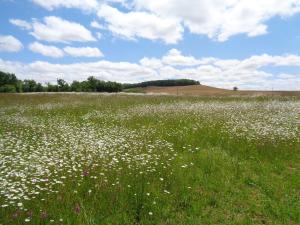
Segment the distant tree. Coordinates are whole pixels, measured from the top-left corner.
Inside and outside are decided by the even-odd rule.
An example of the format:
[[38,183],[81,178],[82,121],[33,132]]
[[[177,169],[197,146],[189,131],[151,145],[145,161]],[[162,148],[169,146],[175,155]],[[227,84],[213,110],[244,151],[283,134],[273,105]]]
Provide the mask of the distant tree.
[[234,91],[238,91],[238,87],[234,87],[233,90]]
[[18,80],[15,75],[15,74],[6,73],[4,72],[0,71],[0,86],[8,84],[11,85],[16,85],[18,81]]
[[19,90],[18,87],[18,83],[19,81],[14,74],[12,74],[0,71],[0,92],[17,92]]
[[104,81],[98,80],[97,82],[96,91],[99,92],[105,92],[106,90],[106,82]]
[[74,92],[79,92],[83,91],[81,82],[77,81],[73,81],[70,87],[71,91]]
[[50,83],[47,83],[47,87],[46,88],[47,92],[58,92],[58,85],[54,85]]
[[23,87],[23,92],[35,92],[36,90],[37,85],[36,81],[32,80],[24,80],[23,82],[22,89]]
[[3,93],[15,93],[16,91],[16,87],[13,85],[9,84],[5,84],[5,85],[0,86],[0,92]]
[[17,79],[15,75],[3,72],[0,71],[0,92],[41,92],[45,91],[52,92],[65,91],[63,92],[71,91],[80,92],[78,91],[91,92],[117,92],[121,91],[123,87],[121,83],[113,82],[108,81],[108,82],[96,79],[95,77],[91,76],[86,80],[81,82],[77,81],[73,81],[70,86],[65,80],[61,79],[57,79],[57,84],[55,85],[48,82],[45,87],[40,83],[38,83],[34,80],[27,79],[23,81]]
[[57,79],[57,81],[58,91],[65,92],[69,91],[70,90],[69,85],[65,80],[61,79]]
[[99,81],[99,79],[98,81],[95,77],[91,76],[89,78],[88,76],[87,83],[88,81],[89,90],[94,91],[92,92],[96,92],[97,90],[97,85]]
[[82,82],[81,83],[82,91],[85,92],[92,92],[92,90],[90,86],[90,83],[88,81],[84,81]]
[[20,80],[19,79],[16,85],[16,91],[19,93],[23,92],[23,82]]
[[160,80],[148,81],[140,83],[132,84],[123,84],[123,87],[124,89],[141,87],[156,86],[163,86],[161,87],[170,86],[183,86],[196,85],[200,85],[200,82],[198,81],[187,79],[178,79],[176,80]]
[[36,92],[44,92],[45,90],[45,89],[41,83],[37,83],[35,89]]

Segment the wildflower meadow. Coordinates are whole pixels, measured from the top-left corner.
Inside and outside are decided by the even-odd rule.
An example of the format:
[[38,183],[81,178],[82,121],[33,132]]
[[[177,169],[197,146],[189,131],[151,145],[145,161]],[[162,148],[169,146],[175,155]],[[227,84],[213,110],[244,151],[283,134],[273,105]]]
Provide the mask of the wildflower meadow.
[[0,94],[0,225],[32,224],[109,225],[142,225],[159,224],[163,225],[184,224],[190,225],[209,224],[300,224],[300,99],[295,97],[184,97],[155,95],[74,93],[62,94]]

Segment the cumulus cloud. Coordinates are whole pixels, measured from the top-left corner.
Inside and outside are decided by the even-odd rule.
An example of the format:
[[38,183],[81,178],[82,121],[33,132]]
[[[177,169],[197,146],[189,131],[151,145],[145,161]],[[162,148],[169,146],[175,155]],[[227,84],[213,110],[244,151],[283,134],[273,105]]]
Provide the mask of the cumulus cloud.
[[183,56],[179,50],[175,49],[171,49],[166,56],[163,57],[162,61],[166,64],[176,66],[188,66],[199,65],[200,63],[200,61],[196,59],[192,56]]
[[100,7],[98,12],[98,16],[106,21],[108,29],[114,34],[124,38],[133,40],[137,38],[143,38],[153,40],[161,40],[168,44],[174,44],[178,42],[182,38],[183,28],[180,23],[178,23],[177,19],[173,19],[162,17],[152,14],[144,12],[131,12],[125,13],[120,11],[116,8],[110,6],[105,4]]
[[24,30],[30,30],[32,28],[31,24],[26,21],[18,19],[10,19],[9,22],[14,25],[19,27]]
[[87,11],[89,11],[97,8],[99,4],[99,1],[95,0],[45,0],[32,0],[34,3],[48,10],[53,10],[57,8],[63,7],[68,8],[75,8]]
[[186,0],[162,0],[158,1],[148,0],[134,0],[135,10],[146,10],[156,15],[182,20],[183,23],[192,33],[197,34],[206,35],[219,41],[225,41],[232,36],[243,33],[248,35],[250,37],[261,35],[267,33],[267,26],[266,22],[270,19],[277,16],[286,18],[287,17],[292,16],[300,11],[300,0],[287,0],[283,1],[279,0],[270,0],[266,1],[256,0],[251,1],[247,0],[190,0],[187,4]]
[[20,51],[23,47],[23,45],[18,39],[13,36],[9,35],[0,35],[0,52],[16,52]]
[[[133,1],[120,0],[31,0],[35,3],[49,10],[52,10],[60,7],[81,9],[85,11],[98,12],[98,16],[106,21],[108,29],[114,34],[121,37],[129,39],[144,38],[152,40],[161,40],[169,44],[177,43],[182,37],[184,29],[188,29],[192,33],[198,35],[204,35],[212,39],[219,41],[227,41],[230,37],[240,34],[245,34],[249,37],[254,37],[268,33],[268,26],[267,22],[274,17],[288,18],[300,12],[300,0],[267,0],[263,1],[259,0],[188,0],[161,0],[157,1],[151,0],[131,0]],[[96,21],[94,21],[92,27],[99,27]],[[127,12],[119,11],[125,7]],[[112,7],[117,4],[122,7]]]
[[150,58],[144,57],[144,58],[140,60],[140,64],[145,67],[150,68],[155,70],[159,69],[163,67],[163,64],[161,60],[156,58]]
[[[243,60],[231,59],[205,58],[194,58],[190,56],[184,56],[177,49],[172,49],[160,58],[142,58],[139,63],[119,62],[111,62],[103,60],[97,62],[64,64],[55,64],[39,61],[28,64],[17,62],[0,60],[0,70],[16,73],[21,79],[29,78],[38,80],[40,82],[55,82],[58,74],[64,79],[70,82],[74,80],[83,80],[92,75],[101,79],[122,82],[139,82],[147,80],[188,78],[198,80],[203,84],[218,87],[232,89],[235,85],[241,89],[250,89],[271,90],[272,88],[280,90],[299,90],[300,74],[292,73],[284,73],[274,74],[264,71],[264,67],[278,67],[287,66],[300,67],[300,55],[288,55],[274,56],[265,54],[250,57]],[[172,55],[185,60],[165,60]]]
[[141,79],[141,75],[146,78],[154,77],[153,71],[137,64],[125,62],[117,62],[101,61],[89,63],[58,64],[54,64],[47,62],[37,61],[29,64],[19,63],[21,62],[5,61],[0,59],[0,70],[4,71],[8,71],[16,73],[20,79],[25,79],[29,78],[34,79],[40,82],[56,82],[57,75],[60,74],[62,78],[69,82],[76,80],[84,80],[88,77],[92,75],[100,79],[107,80],[114,80],[122,82],[134,82]]
[[87,47],[65,47],[64,50],[67,54],[72,56],[75,57],[102,57],[104,56],[102,52],[97,48]]
[[63,18],[52,16],[48,16],[50,17],[45,17],[43,22],[36,20],[33,21],[32,26],[33,28],[31,34],[39,40],[42,40],[50,42],[61,42],[65,43],[74,41],[79,42],[97,41],[93,36],[90,31],[80,24],[62,19]]
[[40,43],[36,42],[29,44],[29,49],[34,52],[37,53],[41,54],[45,56],[56,58],[59,58],[64,56],[64,52],[60,49],[54,46],[44,45]]
[[102,57],[103,53],[97,48],[89,47],[71,47],[69,46],[62,49],[59,48],[55,46],[45,45],[38,42],[33,42],[35,43],[31,43],[28,47],[32,52],[38,53],[42,55],[54,58],[60,58],[66,55],[68,55],[74,57]]

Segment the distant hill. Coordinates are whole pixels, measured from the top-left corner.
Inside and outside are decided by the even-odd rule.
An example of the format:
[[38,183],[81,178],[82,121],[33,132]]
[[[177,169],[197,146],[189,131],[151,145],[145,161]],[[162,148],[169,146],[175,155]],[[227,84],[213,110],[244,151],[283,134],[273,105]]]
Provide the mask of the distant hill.
[[147,81],[139,83],[131,84],[123,84],[123,88],[125,89],[136,88],[142,88],[152,86],[162,87],[181,86],[200,85],[200,82],[195,80],[187,79],[177,79],[171,80],[173,79],[170,79],[166,80],[159,80]]
[[300,92],[298,91],[242,91],[236,91],[218,88],[202,85],[191,85],[187,86],[176,86],[166,87],[150,86],[146,87],[132,88],[124,91],[127,91],[125,92],[146,93],[164,94],[175,95],[198,96],[300,96]]

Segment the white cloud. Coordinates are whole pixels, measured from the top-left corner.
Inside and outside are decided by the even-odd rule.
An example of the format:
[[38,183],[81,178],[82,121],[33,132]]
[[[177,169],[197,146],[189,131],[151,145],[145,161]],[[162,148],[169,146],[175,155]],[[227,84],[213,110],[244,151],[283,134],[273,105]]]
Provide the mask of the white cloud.
[[41,54],[45,56],[51,57],[54,58],[60,58],[66,55],[68,55],[74,57],[102,57],[103,53],[97,48],[87,47],[70,47],[70,46],[63,48],[63,50],[55,46],[45,45],[38,42],[35,42],[30,44],[28,48],[33,52]]
[[104,29],[104,26],[100,24],[98,23],[100,22],[98,22],[94,20],[94,21],[91,22],[90,26],[97,29]]
[[141,79],[141,74],[147,78],[155,76],[152,70],[143,67],[137,64],[130,63],[124,62],[117,62],[117,63],[106,61],[102,61],[90,63],[57,64],[52,64],[47,62],[43,62],[39,61],[28,64],[18,63],[20,62],[5,61],[0,59],[0,70],[4,71],[8,71],[16,73],[20,79],[34,79],[40,82],[56,82],[58,74],[64,79],[69,82],[76,80],[84,80],[88,77],[92,75],[100,79],[109,80],[114,80],[122,82],[134,82]]
[[54,46],[43,45],[43,44],[36,42],[29,44],[29,49],[34,52],[37,53],[41,54],[45,56],[56,58],[59,58],[64,56],[64,52],[60,49]]
[[129,39],[143,38],[153,40],[161,40],[168,44],[173,44],[178,42],[182,37],[183,30],[182,26],[178,23],[177,19],[173,19],[156,16],[156,15],[143,12],[131,12],[125,13],[120,11],[116,8],[114,8],[108,5],[102,5],[98,12],[98,16],[106,21],[108,29],[114,34],[121,37]]
[[90,31],[80,24],[73,22],[68,21],[58,17],[53,16],[49,16],[44,18],[44,23],[35,20],[32,25],[33,29],[31,33],[33,36],[39,40],[42,40],[50,42],[61,42],[65,43],[75,41],[80,42],[97,41],[93,36]]
[[[254,37],[268,33],[268,21],[275,17],[287,18],[300,12],[300,0],[206,0],[167,0],[131,0],[133,1],[120,0],[31,0],[35,3],[49,10],[52,10],[60,7],[81,9],[85,11],[98,12],[98,16],[106,21],[109,30],[114,34],[121,37],[129,39],[144,38],[152,40],[161,40],[169,44],[177,43],[182,37],[184,29],[188,29],[191,33],[199,35],[205,35],[210,38],[219,41],[227,41],[230,37],[240,34],[245,34],[249,37]],[[94,20],[90,26],[100,29],[104,27]],[[126,8],[126,13],[119,10],[124,7]],[[118,4],[122,6],[117,8],[110,5],[114,5]]]
[[156,58],[150,58],[144,57],[144,58],[140,60],[140,64],[145,67],[150,68],[155,70],[159,69],[163,67],[163,64],[161,60]]
[[[180,62],[180,68],[177,62],[175,64],[165,60],[172,52],[178,55],[180,51],[173,49],[161,58],[142,58],[139,63],[117,62],[111,62],[102,60],[97,62],[64,64],[54,64],[39,61],[27,64],[17,62],[0,60],[0,70],[16,73],[22,79],[28,78],[37,80],[40,82],[55,82],[58,74],[64,79],[70,82],[74,80],[83,80],[92,75],[101,79],[122,82],[138,82],[146,80],[188,78],[198,80],[203,84],[218,87],[231,89],[232,87],[237,86],[241,89],[266,89],[271,90],[272,88],[280,90],[300,90],[300,74],[294,73],[284,73],[274,74],[264,71],[264,67],[274,67],[275,71],[277,66],[290,66],[300,68],[300,55],[291,55],[273,56],[265,54],[250,57],[243,60],[233,59],[203,58],[198,59],[180,54],[179,58],[184,57],[191,59],[193,63],[183,61],[185,65]],[[198,63],[194,64],[195,59]]]
[[14,37],[10,35],[0,35],[0,52],[16,52],[20,51],[23,47],[22,43],[17,39]]
[[163,57],[162,61],[166,64],[176,66],[192,66],[201,64],[201,62],[193,57],[191,56],[183,56],[179,50],[175,49],[171,49],[166,56]]
[[277,16],[284,17],[292,16],[300,11],[300,0],[263,0],[208,0],[189,0],[188,2],[185,0],[162,0],[158,1],[148,0],[134,0],[135,10],[146,10],[156,15],[171,18],[178,19],[182,21],[185,27],[187,27],[192,33],[197,34],[206,35],[219,41],[225,41],[232,36],[243,33],[248,35],[250,37],[261,35],[267,33],[267,27],[266,22],[270,19]]
[[99,1],[95,0],[32,0],[33,2],[42,7],[48,10],[53,10],[57,8],[63,7],[68,8],[75,8],[80,9],[85,11],[89,11],[97,8],[99,4]]
[[9,22],[14,25],[19,27],[24,30],[30,30],[32,28],[31,24],[26,21],[18,19],[10,19]]
[[87,47],[65,47],[64,50],[66,53],[74,57],[103,57],[103,53],[97,48]]

